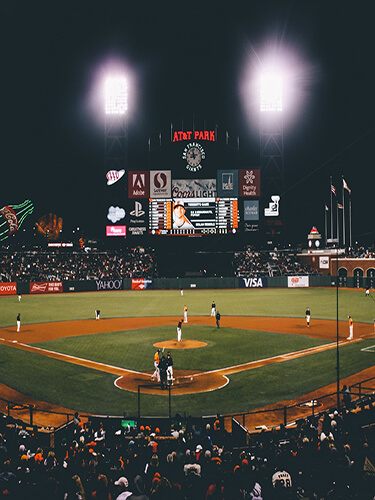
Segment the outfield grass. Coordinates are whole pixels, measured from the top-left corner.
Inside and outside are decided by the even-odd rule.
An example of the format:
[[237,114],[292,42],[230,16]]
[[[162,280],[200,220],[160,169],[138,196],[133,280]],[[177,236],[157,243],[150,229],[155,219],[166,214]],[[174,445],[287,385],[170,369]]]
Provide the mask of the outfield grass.
[[[22,324],[94,318],[94,310],[99,307],[102,317],[126,317],[179,316],[185,303],[191,315],[209,315],[213,299],[223,316],[261,316],[304,317],[305,307],[310,306],[313,321],[318,318],[335,320],[337,312],[336,289],[310,289],[186,290],[182,298],[179,290],[157,291],[132,291],[23,296],[20,304],[16,297],[0,297],[1,312],[0,326],[14,326],[17,313],[21,312]],[[115,376],[109,374],[0,345],[0,381],[30,396],[81,411],[113,415],[137,415],[137,395],[114,387]],[[334,350],[231,375],[229,384],[222,389],[208,393],[172,397],[172,413],[194,415],[246,411],[287,399],[291,399],[336,381],[336,351]],[[183,337],[207,342],[207,348],[177,351],[173,353],[175,366],[180,369],[216,369],[265,358],[321,344],[327,342],[308,337],[222,328],[219,335],[215,327],[189,325],[183,328]],[[175,324],[169,326],[59,339],[38,344],[40,347],[120,367],[140,371],[152,370],[154,343],[176,337]],[[339,320],[346,320],[349,313],[357,321],[373,323],[375,315],[375,300],[365,297],[363,290],[339,289],[338,306]],[[374,365],[374,354],[360,349],[375,344],[374,339],[340,347],[340,373],[342,378]],[[143,395],[141,401],[142,415],[168,415],[168,398],[160,395]]]

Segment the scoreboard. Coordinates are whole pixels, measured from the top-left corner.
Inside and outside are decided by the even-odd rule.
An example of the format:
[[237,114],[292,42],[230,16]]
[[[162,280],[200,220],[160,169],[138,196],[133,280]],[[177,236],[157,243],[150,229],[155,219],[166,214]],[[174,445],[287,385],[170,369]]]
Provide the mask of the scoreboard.
[[166,234],[175,235],[224,234],[237,232],[239,225],[238,198],[228,198],[211,197],[207,198],[171,199],[149,199],[149,234],[162,235]]

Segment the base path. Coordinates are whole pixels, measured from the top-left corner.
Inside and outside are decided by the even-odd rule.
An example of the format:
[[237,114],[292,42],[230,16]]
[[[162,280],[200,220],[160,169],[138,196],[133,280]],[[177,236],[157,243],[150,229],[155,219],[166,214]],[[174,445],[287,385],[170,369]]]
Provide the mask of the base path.
[[[45,355],[118,375],[116,386],[120,389],[137,392],[139,385],[146,385],[142,392],[162,394],[158,385],[152,382],[150,378],[151,372],[144,373],[131,371],[78,358],[71,357],[35,348],[29,344],[66,337],[169,325],[175,325],[180,317],[152,317],[148,318],[122,318],[22,325],[21,332],[17,333],[15,327],[0,328],[0,343],[31,351],[38,350],[39,354]],[[183,371],[175,370],[174,375],[176,380],[172,389],[173,394],[185,394],[211,391],[226,386],[230,374],[277,362],[281,362],[322,350],[336,348],[337,325],[336,321],[314,320],[308,329],[304,318],[240,317],[225,316],[221,320],[221,326],[258,331],[272,331],[278,333],[306,335],[313,338],[326,339],[327,343],[319,347],[255,362],[209,372]],[[0,385],[2,398],[15,402],[21,406],[29,404],[48,411],[74,413],[74,411],[50,404],[33,400],[5,386]],[[167,350],[180,349],[197,349],[205,347],[205,343],[183,339],[180,343],[173,339],[167,342],[155,343],[155,347],[163,347]],[[374,325],[355,323],[355,341],[374,336]],[[215,318],[205,316],[189,317],[189,325],[204,325],[215,326]],[[339,341],[343,343],[347,342],[348,326],[347,321],[339,323]],[[351,378],[349,384],[375,375],[375,368]],[[57,420],[49,414],[34,415],[34,422]],[[326,394],[330,388],[324,388],[313,393],[316,399],[317,393]],[[0,410],[6,413],[5,402],[0,401]],[[25,412],[27,416],[29,411],[21,408],[20,413]],[[41,425],[56,425],[56,423],[42,423]]]

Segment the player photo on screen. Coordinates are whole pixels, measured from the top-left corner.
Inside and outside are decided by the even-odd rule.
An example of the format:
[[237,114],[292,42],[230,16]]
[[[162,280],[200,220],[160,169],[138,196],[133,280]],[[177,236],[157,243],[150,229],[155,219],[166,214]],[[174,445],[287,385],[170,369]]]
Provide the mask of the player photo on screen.
[[176,200],[174,203],[173,208],[173,229],[194,229],[194,227],[186,216],[186,212],[185,205],[184,201],[180,200]]

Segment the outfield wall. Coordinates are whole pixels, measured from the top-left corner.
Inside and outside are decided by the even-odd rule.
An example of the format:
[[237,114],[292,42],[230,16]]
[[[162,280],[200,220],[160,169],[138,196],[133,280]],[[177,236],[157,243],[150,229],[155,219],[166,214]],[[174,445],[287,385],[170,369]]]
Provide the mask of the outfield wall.
[[[7,287],[7,294],[14,294],[19,293],[23,295],[37,293],[63,293],[104,291],[153,289],[157,290],[180,289],[225,289],[248,288],[287,288],[326,287],[336,287],[336,276],[308,275],[304,276],[253,277],[210,277],[206,278],[198,277],[176,278],[118,279],[91,280],[52,282],[33,283],[25,282],[19,282],[11,284],[17,286]],[[373,288],[373,278],[361,277],[346,277],[338,276],[338,287],[359,288]]]

